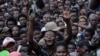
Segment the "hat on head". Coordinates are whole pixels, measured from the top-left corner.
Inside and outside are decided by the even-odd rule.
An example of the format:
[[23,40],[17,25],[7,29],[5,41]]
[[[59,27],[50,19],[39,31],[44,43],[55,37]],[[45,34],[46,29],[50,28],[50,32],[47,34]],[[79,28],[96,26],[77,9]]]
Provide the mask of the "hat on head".
[[2,30],[2,33],[8,32],[10,29],[8,27],[4,27]]
[[13,51],[15,52],[11,52],[10,55],[11,56],[21,56],[21,53],[17,52]]
[[8,47],[6,46],[10,43],[15,43],[15,40],[14,39],[10,37],[6,37],[3,41],[2,46],[4,47]]
[[56,31],[60,30],[60,26],[59,28],[55,22],[49,22],[45,24],[45,27],[46,31],[49,30]]

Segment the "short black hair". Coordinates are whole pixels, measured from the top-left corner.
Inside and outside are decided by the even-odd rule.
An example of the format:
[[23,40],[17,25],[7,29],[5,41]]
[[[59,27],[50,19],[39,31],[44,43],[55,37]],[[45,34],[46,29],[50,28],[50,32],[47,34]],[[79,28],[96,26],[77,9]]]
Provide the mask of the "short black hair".
[[53,10],[53,15],[56,14],[60,14],[60,11],[59,10],[55,10],[54,12]]
[[74,7],[71,9],[71,12],[77,12],[78,14],[78,8]]
[[20,14],[18,18],[19,21],[19,18],[24,17],[27,21],[27,16],[23,14]]
[[15,22],[14,23],[14,25],[17,25],[17,22],[14,17],[9,17],[6,22],[6,24],[7,26],[9,21]]

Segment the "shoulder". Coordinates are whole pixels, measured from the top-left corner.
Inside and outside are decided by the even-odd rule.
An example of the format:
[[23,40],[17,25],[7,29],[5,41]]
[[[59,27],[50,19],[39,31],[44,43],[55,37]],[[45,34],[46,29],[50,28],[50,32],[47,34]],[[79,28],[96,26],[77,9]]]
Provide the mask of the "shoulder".
[[37,43],[40,45],[46,47],[46,44],[44,38],[43,38]]

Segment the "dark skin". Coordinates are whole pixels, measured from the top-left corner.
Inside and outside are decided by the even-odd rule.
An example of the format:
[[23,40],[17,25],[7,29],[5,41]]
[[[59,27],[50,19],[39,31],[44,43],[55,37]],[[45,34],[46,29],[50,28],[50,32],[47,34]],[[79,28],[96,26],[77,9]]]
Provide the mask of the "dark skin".
[[[32,47],[34,47],[33,50],[35,50],[35,51],[38,49],[38,44],[36,43],[36,41],[33,40],[33,31],[32,31],[34,27],[33,25],[36,25],[34,23],[36,23],[34,22],[34,19],[33,19],[34,17],[29,17],[29,25],[28,25],[28,40]],[[63,16],[65,20],[65,22],[66,22],[67,26],[66,29],[69,29],[67,30],[68,35],[64,37],[64,40],[67,45],[70,41],[72,36],[72,28],[71,28],[71,23],[70,23],[70,11],[64,11],[64,15]],[[34,23],[33,22],[34,22]],[[52,47],[51,48],[52,48]]]
[[86,29],[91,28],[85,25],[82,25],[77,23],[73,23],[73,25],[80,27],[84,29]]
[[89,20],[91,24],[91,27],[85,26],[87,25],[83,25],[76,23],[74,23],[72,24],[80,27],[84,29],[88,29],[91,28],[95,29],[96,25],[97,25],[98,21],[97,15],[93,14],[92,13],[89,17]]

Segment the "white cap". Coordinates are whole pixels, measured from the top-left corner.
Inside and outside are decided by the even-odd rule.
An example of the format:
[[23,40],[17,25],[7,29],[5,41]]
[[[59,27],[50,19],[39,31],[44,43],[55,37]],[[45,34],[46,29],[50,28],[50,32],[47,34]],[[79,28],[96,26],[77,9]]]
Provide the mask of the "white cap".
[[6,37],[3,41],[2,46],[5,47],[11,42],[15,43],[15,40],[14,39],[10,37]]

